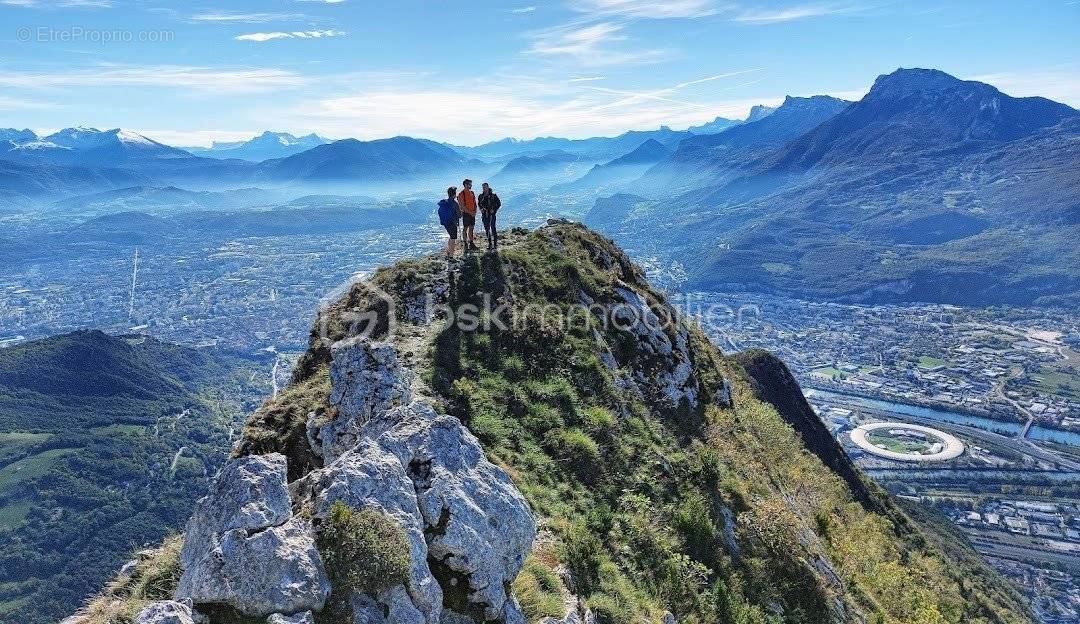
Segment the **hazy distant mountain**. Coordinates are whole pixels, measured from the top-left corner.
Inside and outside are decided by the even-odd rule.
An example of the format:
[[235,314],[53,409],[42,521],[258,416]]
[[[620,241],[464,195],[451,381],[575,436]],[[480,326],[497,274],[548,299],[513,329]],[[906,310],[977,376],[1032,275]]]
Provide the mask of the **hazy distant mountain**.
[[[7,142],[17,145],[37,141],[39,138],[36,133],[28,129],[19,130],[11,128],[0,129],[0,144]],[[0,150],[4,149],[0,146]]]
[[655,215],[655,206],[651,205],[646,198],[631,194],[617,193],[610,196],[597,198],[593,206],[585,216],[583,221],[591,226],[607,231],[617,229],[620,223],[633,218],[635,210],[640,209],[642,217]]
[[657,163],[666,159],[671,155],[672,149],[653,139],[649,139],[629,153],[606,163],[596,165],[580,178],[565,186],[566,189],[584,190],[589,189],[600,192],[612,187],[638,179],[644,172]]
[[699,135],[711,134],[715,134],[744,123],[751,123],[759,120],[767,116],[777,109],[763,105],[754,105],[745,120],[731,119],[721,117],[717,117],[712,121],[701,125],[688,128],[688,132]]
[[718,184],[752,168],[755,161],[830,119],[852,103],[827,96],[816,96],[805,98],[788,96],[780,107],[773,109],[758,106],[757,120],[744,123],[719,133],[689,137],[680,142],[673,154],[648,172],[642,182],[642,191],[649,187],[670,193],[673,188],[683,190]]
[[147,179],[139,174],[114,168],[24,164],[0,160],[0,197],[29,199],[91,193],[147,183]]
[[287,157],[332,141],[313,133],[298,137],[288,133],[267,131],[249,140],[234,142],[214,142],[210,148],[187,148],[188,151],[196,155],[224,159],[233,158],[258,162],[270,159]]
[[582,139],[574,139],[547,137],[525,140],[508,138],[474,147],[454,147],[454,149],[466,155],[480,158],[492,159],[514,155],[531,155],[559,150],[571,153],[596,161],[603,161],[616,158],[631,151],[646,140],[653,139],[664,145],[674,145],[691,134],[685,131],[676,131],[664,126],[657,130],[647,131],[630,131],[614,137],[597,137]]
[[281,181],[305,181],[388,180],[421,176],[461,168],[467,161],[462,155],[440,143],[407,137],[393,138],[370,141],[346,139],[319,146],[288,157],[266,161],[258,165],[257,179]]
[[371,198],[331,196],[309,196],[269,209],[209,210],[153,215],[138,211],[112,213],[94,217],[73,226],[60,233],[51,233],[42,239],[41,246],[50,247],[61,244],[70,248],[88,247],[94,242],[132,246],[151,246],[179,236],[193,237],[202,242],[256,236],[327,235],[364,230],[394,225],[423,223],[434,219],[434,201],[420,200],[381,203]]
[[173,186],[134,186],[70,197],[53,203],[51,207],[56,210],[71,213],[94,213],[140,211],[159,213],[188,212],[198,210],[221,210],[270,205],[275,198],[273,193],[264,189],[254,188],[237,189],[225,191],[192,191]]
[[[642,223],[661,214],[673,226],[650,234],[661,247],[693,267],[693,287],[763,289],[811,297],[861,301],[928,301],[978,305],[1000,303],[1077,305],[1080,296],[1080,185],[1065,183],[1080,171],[1080,111],[1042,98],[1013,98],[984,83],[959,80],[937,70],[901,70],[879,78],[867,96],[767,154],[749,146],[784,136],[784,107],[764,119],[713,136],[722,142],[701,146],[699,162],[722,161],[726,154],[752,154],[750,165],[722,171],[711,183],[645,210],[639,207],[610,228],[618,236],[635,236]],[[740,133],[760,132],[770,122],[777,131],[750,137]]]
[[756,105],[751,108],[747,118],[744,121],[744,123],[749,123],[760,120],[776,111],[778,107],[771,107],[763,105]]
[[602,165],[600,167],[615,167],[653,163],[660,161],[671,154],[673,150],[653,139],[649,139],[640,145],[631,152]]
[[553,151],[538,155],[529,155],[516,157],[507,162],[500,170],[497,175],[533,174],[550,168],[568,163],[579,162],[583,160],[582,156],[562,150],[553,150]]
[[81,128],[68,128],[47,136],[20,143],[12,142],[0,143],[0,158],[28,164],[67,165],[76,165],[98,167],[112,167],[134,165],[148,161],[192,158],[192,155],[182,150],[159,143],[136,133],[120,129],[102,130]]
[[718,116],[712,121],[696,126],[692,126],[688,128],[688,132],[695,134],[714,134],[735,126],[743,122],[741,120],[724,118]]
[[555,150],[543,154],[519,156],[508,161],[491,179],[493,185],[526,185],[537,188],[545,188],[570,181],[584,173],[595,161],[584,156],[562,150]]

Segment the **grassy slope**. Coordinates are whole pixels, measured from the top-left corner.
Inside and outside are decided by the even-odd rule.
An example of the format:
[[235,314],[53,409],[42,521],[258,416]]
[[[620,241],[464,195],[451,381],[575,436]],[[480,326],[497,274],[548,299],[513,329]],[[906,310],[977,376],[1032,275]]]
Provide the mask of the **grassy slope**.
[[[566,311],[586,294],[598,303],[613,302],[615,284],[630,284],[660,310],[664,298],[645,283],[641,271],[607,240],[579,226],[559,225],[532,232],[512,231],[500,255],[470,256],[451,277],[434,257],[403,263],[377,272],[373,282],[397,296],[399,322],[392,337],[438,407],[461,418],[479,438],[490,458],[508,471],[536,512],[542,529],[535,548],[514,588],[530,621],[561,613],[563,588],[553,569],[562,564],[571,570],[576,589],[604,623],[656,622],[668,610],[682,622],[802,622],[979,623],[1028,621],[1021,599],[987,568],[946,553],[890,499],[856,472],[840,476],[847,458],[835,455],[813,430],[814,453],[788,421],[808,427],[802,397],[791,395],[786,369],[766,353],[731,359],[720,354],[695,327],[689,330],[689,344],[701,396],[710,396],[727,377],[733,384],[734,407],[667,408],[652,399],[648,386],[634,393],[600,359],[601,344],[609,346],[623,370],[659,365],[640,352],[635,341],[613,327],[595,332],[584,323],[556,326],[526,312],[530,304],[554,305]],[[313,346],[297,368],[292,387],[251,417],[239,453],[284,452],[289,456],[293,478],[317,466],[302,430],[309,412],[326,408],[328,354],[313,335]],[[528,322],[504,330],[468,331],[402,322],[407,304],[427,287],[443,285],[451,304],[479,302],[487,295],[522,312]],[[332,338],[343,335],[342,312],[368,309],[372,303],[359,287],[322,316]]]
[[[204,469],[212,473],[228,450],[227,428],[243,413],[240,403],[258,392],[241,368],[254,366],[249,360],[188,349],[151,340],[114,338],[99,332],[81,332],[22,344],[0,351],[0,540],[5,546],[0,556],[0,621],[27,624],[51,624],[72,613],[110,577],[135,549],[160,540],[167,530],[180,528],[193,500],[207,488]],[[212,388],[229,395],[227,414],[210,405],[206,393]],[[185,457],[174,471],[169,468],[177,449],[185,445]],[[188,408],[185,418],[175,416]]]

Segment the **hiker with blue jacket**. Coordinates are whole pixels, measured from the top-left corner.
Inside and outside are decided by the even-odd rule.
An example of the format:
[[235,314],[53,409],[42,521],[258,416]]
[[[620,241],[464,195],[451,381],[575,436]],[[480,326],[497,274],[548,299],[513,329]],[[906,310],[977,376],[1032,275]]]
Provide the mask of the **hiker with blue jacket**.
[[440,200],[438,204],[438,216],[441,224],[445,229],[449,236],[446,253],[447,260],[452,260],[455,254],[459,220],[461,215],[461,210],[455,198],[457,191],[456,187],[451,186],[447,190],[447,198]]

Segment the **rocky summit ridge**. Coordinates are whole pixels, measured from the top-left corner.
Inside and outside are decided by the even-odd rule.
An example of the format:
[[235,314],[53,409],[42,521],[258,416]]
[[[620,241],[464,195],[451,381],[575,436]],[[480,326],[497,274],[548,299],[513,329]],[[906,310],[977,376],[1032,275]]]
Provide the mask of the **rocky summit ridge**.
[[1023,600],[965,546],[919,525],[888,495],[865,479],[814,415],[784,364],[764,351],[724,356],[610,240],[576,224],[556,220],[534,231],[512,230],[498,254],[469,255],[451,270],[437,257],[418,258],[382,269],[318,313],[308,351],[296,365],[291,385],[253,414],[237,447],[180,537],[139,555],[71,624],[249,624],[463,624],[474,623],[639,624],[646,622],[998,623],[1030,621]]

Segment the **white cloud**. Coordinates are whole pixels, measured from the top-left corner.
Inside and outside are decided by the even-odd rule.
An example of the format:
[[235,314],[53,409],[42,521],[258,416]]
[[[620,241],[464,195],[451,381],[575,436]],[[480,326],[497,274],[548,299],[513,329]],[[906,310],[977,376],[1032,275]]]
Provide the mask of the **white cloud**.
[[214,141],[223,142],[246,141],[261,133],[263,131],[199,130],[188,131],[180,130],[136,129],[137,133],[167,145],[183,147],[209,147]]
[[590,82],[595,81],[604,80],[604,76],[584,76],[582,77],[571,77],[568,81],[572,83],[581,82]]
[[259,32],[240,35],[235,37],[236,40],[241,41],[263,42],[281,39],[316,39],[343,36],[347,33],[337,30],[314,30],[310,31],[302,31],[284,32],[280,31],[272,32]]
[[662,2],[651,0],[568,0],[569,7],[581,15],[565,24],[527,33],[533,42],[525,52],[534,55],[568,58],[581,65],[596,66],[657,62],[671,56],[667,50],[655,48],[638,48],[630,44],[630,39],[625,30],[635,21],[702,17],[717,14],[720,9],[715,0],[669,0]]
[[754,9],[744,10],[735,14],[732,18],[733,21],[753,25],[764,25],[835,15],[848,14],[861,11],[865,8],[851,4],[806,4],[791,6],[779,9]]
[[655,49],[629,50],[612,45],[624,41],[628,38],[622,33],[624,26],[618,23],[606,21],[586,25],[574,24],[553,27],[531,33],[532,43],[527,50],[529,54],[552,57],[568,57],[580,64],[590,66],[597,66],[656,61],[664,57],[664,51]]
[[711,76],[664,89],[646,92],[613,92],[565,82],[536,86],[532,82],[482,81],[453,90],[388,86],[363,92],[326,97],[273,113],[287,125],[299,125],[329,136],[351,136],[368,139],[404,134],[470,144],[511,136],[525,138],[549,135],[576,137],[619,134],[629,129],[654,129],[662,125],[685,127],[710,121],[717,116],[745,116],[754,104],[777,104],[783,100],[779,97],[727,100],[715,97],[693,102],[666,97],[675,91],[720,78]]
[[1025,72],[1002,72],[972,76],[967,79],[989,83],[1008,95],[1017,97],[1040,96],[1070,105],[1075,108],[1080,107],[1080,67],[1074,66],[1048,70],[1037,70]]
[[305,86],[309,82],[307,78],[292,72],[276,69],[251,68],[237,69],[214,69],[202,67],[163,65],[135,66],[131,65],[102,65],[91,68],[50,72],[32,72],[0,71],[0,87],[29,89],[119,87],[162,87],[203,92],[214,94],[229,93],[253,93]]
[[526,6],[510,9],[510,13],[520,14],[524,14],[534,12],[537,8],[534,6]]
[[0,110],[11,111],[20,110],[45,110],[62,108],[62,106],[55,103],[30,100],[3,95],[0,95]]
[[216,23],[268,23],[266,22],[306,19],[305,15],[298,13],[241,13],[219,12],[214,11],[205,13],[197,14],[190,17],[189,21],[195,22]]
[[583,13],[606,16],[617,16],[636,19],[654,19],[695,18],[716,14],[719,10],[713,0],[669,0],[662,2],[651,0],[575,0],[571,5],[574,9]]
[[622,26],[609,22],[602,22],[582,27],[557,27],[539,32],[530,50],[539,54],[560,54],[581,55],[595,52],[598,46],[603,43],[624,40],[625,36],[621,35]]

